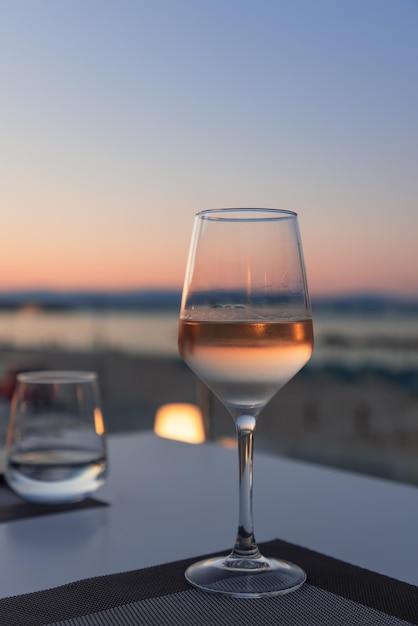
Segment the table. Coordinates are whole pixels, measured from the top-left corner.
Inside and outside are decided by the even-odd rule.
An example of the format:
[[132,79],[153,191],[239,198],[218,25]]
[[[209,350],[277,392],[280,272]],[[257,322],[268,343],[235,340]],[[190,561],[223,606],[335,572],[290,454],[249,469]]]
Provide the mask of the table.
[[[159,438],[148,432],[109,436],[109,476],[106,485],[97,492],[97,498],[108,502],[108,506],[48,515],[0,524],[0,592],[2,598],[49,588],[86,578],[138,569],[232,548],[237,526],[238,469],[237,452],[212,443],[192,445]],[[257,542],[281,539],[418,586],[418,549],[417,544],[418,488],[255,452],[254,465],[254,517]]]

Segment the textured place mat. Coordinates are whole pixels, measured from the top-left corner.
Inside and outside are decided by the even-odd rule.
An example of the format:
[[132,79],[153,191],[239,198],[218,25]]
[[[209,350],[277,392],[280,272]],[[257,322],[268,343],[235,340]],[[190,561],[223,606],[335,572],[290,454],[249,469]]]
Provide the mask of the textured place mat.
[[254,626],[282,625],[287,626],[354,626],[358,625],[391,626],[418,625],[418,588],[294,545],[278,540],[259,545],[265,555],[297,562],[308,573],[308,582],[297,591],[283,596],[254,599],[238,599],[204,593],[190,587],[183,576],[185,568],[198,559],[190,559],[130,572],[87,579],[48,590],[0,600],[0,624],[11,626],[127,626],[132,625],[169,626],[228,626],[236,624]]
[[80,502],[68,504],[52,505],[30,503],[23,500],[9,487],[3,477],[0,477],[0,523],[55,513],[65,512],[101,506],[107,506],[106,502],[92,498],[88,498]]

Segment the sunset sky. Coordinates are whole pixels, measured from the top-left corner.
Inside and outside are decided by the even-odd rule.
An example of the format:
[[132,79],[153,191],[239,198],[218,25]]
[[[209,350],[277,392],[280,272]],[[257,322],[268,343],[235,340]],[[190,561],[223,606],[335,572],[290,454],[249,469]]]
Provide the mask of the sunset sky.
[[418,1],[408,0],[3,0],[0,4],[0,139],[1,291],[26,288],[72,288],[123,289],[182,286],[194,215],[198,210],[228,206],[255,206],[291,209],[298,213],[311,292],[317,294],[362,291],[390,292],[418,297]]

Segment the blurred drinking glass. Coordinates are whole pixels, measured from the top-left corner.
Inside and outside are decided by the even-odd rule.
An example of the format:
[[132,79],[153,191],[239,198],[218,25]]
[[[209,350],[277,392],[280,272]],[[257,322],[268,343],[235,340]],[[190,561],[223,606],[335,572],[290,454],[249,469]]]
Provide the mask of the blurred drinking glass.
[[80,501],[95,492],[105,481],[107,469],[105,430],[100,404],[97,375],[93,372],[59,371],[39,371],[18,374],[16,388],[13,396],[6,445],[5,478],[12,489],[23,498],[33,502],[51,504]]

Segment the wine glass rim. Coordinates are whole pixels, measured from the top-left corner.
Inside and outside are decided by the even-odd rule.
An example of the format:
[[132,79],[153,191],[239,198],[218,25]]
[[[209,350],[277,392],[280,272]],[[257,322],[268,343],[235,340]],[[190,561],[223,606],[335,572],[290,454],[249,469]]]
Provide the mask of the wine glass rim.
[[17,381],[22,383],[31,384],[64,384],[87,383],[96,381],[97,377],[96,373],[92,371],[55,370],[38,370],[32,371],[21,372],[17,374]]
[[297,218],[297,213],[290,210],[271,208],[246,207],[242,208],[235,207],[237,208],[230,208],[208,209],[200,211],[195,215],[199,218],[214,221],[256,221],[292,219]]

